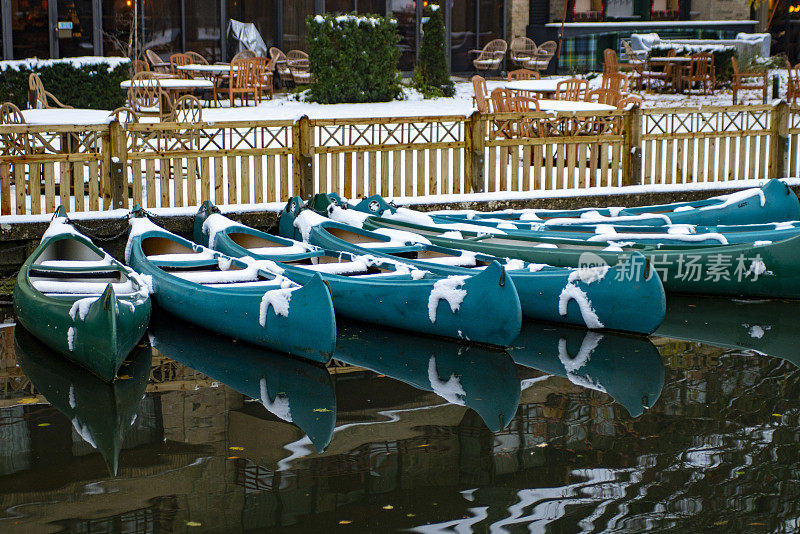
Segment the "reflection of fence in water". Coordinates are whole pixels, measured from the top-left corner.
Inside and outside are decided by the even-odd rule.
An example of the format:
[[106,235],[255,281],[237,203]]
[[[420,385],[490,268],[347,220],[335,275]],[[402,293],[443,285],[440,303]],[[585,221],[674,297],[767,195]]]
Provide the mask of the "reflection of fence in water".
[[715,106],[599,112],[552,113],[540,112],[461,116],[300,120],[180,124],[171,123],[88,126],[0,126],[0,214],[51,213],[59,203],[74,211],[92,211],[140,204],[148,208],[194,206],[205,199],[220,204],[254,204],[283,201],[296,194],[306,197],[318,192],[336,192],[351,198],[377,193],[390,196],[580,189],[599,186],[614,187],[638,183],[665,185],[796,176],[800,170],[800,108],[782,103],[771,106]]

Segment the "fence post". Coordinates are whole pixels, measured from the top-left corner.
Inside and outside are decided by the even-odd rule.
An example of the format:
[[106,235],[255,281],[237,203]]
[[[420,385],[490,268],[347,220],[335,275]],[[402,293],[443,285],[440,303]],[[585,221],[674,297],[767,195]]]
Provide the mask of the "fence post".
[[313,141],[313,126],[308,116],[304,115],[293,124],[293,142],[292,151],[293,159],[294,195],[299,195],[303,200],[308,200],[314,195]]
[[475,111],[465,122],[465,154],[464,152],[465,186],[469,192],[483,192],[484,188],[484,157],[486,138],[486,122],[479,110]]
[[622,167],[622,176],[621,185],[641,185],[641,172],[642,168],[641,155],[641,127],[642,115],[640,106],[634,104],[630,108],[625,110],[623,118],[622,131],[623,138],[621,159]]
[[107,175],[104,173],[108,186],[104,186],[104,195],[107,187],[110,188],[111,209],[127,208],[127,199],[128,195],[127,186],[128,182],[127,169],[127,156],[126,139],[125,134],[119,121],[115,120],[109,124],[109,154],[108,158],[111,162],[108,166],[109,171]]
[[788,150],[788,139],[789,105],[782,100],[774,105],[772,111],[772,118],[770,130],[768,178],[779,178],[786,177]]

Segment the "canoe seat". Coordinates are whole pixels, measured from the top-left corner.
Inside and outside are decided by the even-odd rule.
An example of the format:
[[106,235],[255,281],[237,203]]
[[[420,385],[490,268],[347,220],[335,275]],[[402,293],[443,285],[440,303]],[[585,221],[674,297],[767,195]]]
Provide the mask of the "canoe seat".
[[121,272],[117,270],[87,271],[88,270],[73,271],[64,269],[50,268],[46,269],[36,268],[29,268],[29,276],[47,278],[64,279],[68,278],[73,279],[93,279],[116,280],[120,279]]
[[[109,282],[94,282],[82,281],[78,282],[68,281],[38,280],[31,280],[33,287],[42,293],[47,294],[64,294],[99,295],[104,292]],[[111,283],[118,297],[127,294],[135,293],[136,289],[130,279],[120,283]]]
[[338,263],[328,263],[312,265],[305,265],[304,268],[315,271],[329,274],[346,275],[367,273],[370,270],[364,262],[340,262]]
[[172,275],[187,281],[199,284],[225,284],[247,282],[255,282],[269,279],[261,277],[257,269],[247,269],[229,270],[225,271],[217,270],[192,271],[174,272]]

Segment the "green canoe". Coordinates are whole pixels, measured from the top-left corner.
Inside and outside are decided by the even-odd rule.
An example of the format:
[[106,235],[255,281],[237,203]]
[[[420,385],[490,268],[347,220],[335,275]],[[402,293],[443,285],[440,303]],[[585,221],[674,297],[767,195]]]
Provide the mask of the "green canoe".
[[138,274],[115,260],[67,223],[65,210],[60,208],[37,247],[20,269],[14,290],[14,309],[20,323],[46,345],[107,381],[112,381],[126,356],[143,336],[149,322],[151,307],[147,284]]
[[531,262],[559,266],[573,267],[590,264],[622,265],[623,276],[628,264],[632,270],[639,267],[629,260],[634,252],[642,253],[659,276],[667,291],[696,294],[780,298],[800,298],[800,236],[775,242],[690,246],[629,245],[624,247],[604,243],[596,244],[573,240],[542,240],[527,236],[508,236],[467,231],[459,231],[457,236],[439,228],[369,216],[363,221],[363,228],[367,230],[395,230],[418,233],[434,244],[497,256],[516,258]]
[[22,327],[15,328],[15,352],[19,366],[37,390],[54,407],[70,420],[77,435],[101,454],[111,475],[117,474],[120,451],[126,434],[135,421],[139,406],[150,377],[151,363],[151,348],[146,342],[134,348],[120,368],[119,378],[112,383],[102,381],[92,374],[57,355]]

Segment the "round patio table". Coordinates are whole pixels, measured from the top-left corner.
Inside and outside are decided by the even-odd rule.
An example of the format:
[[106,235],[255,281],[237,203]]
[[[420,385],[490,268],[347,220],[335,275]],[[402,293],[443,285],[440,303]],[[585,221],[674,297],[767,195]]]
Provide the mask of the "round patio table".
[[[162,88],[162,89],[170,91],[186,91],[196,89],[212,89],[214,85],[212,81],[201,79],[185,79],[169,78],[167,79],[158,79],[158,82]],[[126,80],[120,83],[120,87],[123,89],[131,88],[132,80]],[[137,85],[148,85],[143,83],[137,83]]]
[[530,80],[519,80],[508,82],[503,86],[507,89],[515,91],[521,91],[541,93],[555,93],[557,90],[557,84],[567,78],[562,78],[560,79]]
[[[231,64],[189,64],[176,67],[180,70],[205,74],[220,74],[230,72],[231,68]],[[237,71],[238,67],[234,65],[232,69]]]
[[79,125],[83,126],[94,125],[102,125],[108,123],[112,111],[89,109],[55,108],[57,109],[27,109],[21,111],[26,123],[32,125]]
[[557,100],[540,99],[538,102],[541,111],[568,112],[577,111],[612,111],[617,109],[616,107],[606,104],[591,102],[579,101]]

